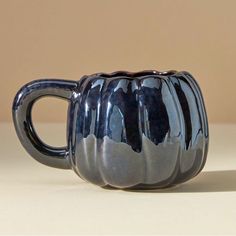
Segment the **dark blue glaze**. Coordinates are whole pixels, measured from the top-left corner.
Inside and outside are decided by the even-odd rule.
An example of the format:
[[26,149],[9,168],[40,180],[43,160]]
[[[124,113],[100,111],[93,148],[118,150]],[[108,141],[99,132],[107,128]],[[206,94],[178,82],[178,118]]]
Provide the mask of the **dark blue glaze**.
[[[78,82],[58,80],[40,80],[31,82],[22,88],[16,96],[13,106],[13,116],[16,129],[21,142],[28,152],[37,160],[46,165],[62,168],[72,168],[83,179],[103,187],[108,186],[119,188],[128,188],[145,189],[166,187],[186,181],[199,173],[205,164],[207,154],[209,137],[208,132],[208,123],[202,95],[199,86],[191,75],[187,72],[170,71],[166,72],[148,71],[133,73],[121,71],[108,74],[101,73],[83,77]],[[49,95],[56,96],[69,100],[67,132],[68,145],[64,148],[53,148],[45,144],[39,139],[34,130],[31,119],[31,109],[33,104],[38,98]]]

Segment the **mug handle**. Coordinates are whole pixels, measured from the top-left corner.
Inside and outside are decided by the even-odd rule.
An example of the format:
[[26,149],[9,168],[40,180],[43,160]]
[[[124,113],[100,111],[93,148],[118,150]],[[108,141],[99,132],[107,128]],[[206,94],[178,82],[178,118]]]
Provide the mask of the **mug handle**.
[[33,81],[27,84],[21,88],[15,97],[12,110],[13,115],[13,119],[16,131],[21,143],[29,154],[35,159],[41,163],[49,166],[64,169],[70,169],[68,147],[53,147],[46,144],[42,141],[36,133],[32,121],[32,108],[34,103],[39,99],[45,96],[52,96],[56,97],[70,101],[71,98],[78,84],[74,81],[63,80],[53,79],[42,79]]

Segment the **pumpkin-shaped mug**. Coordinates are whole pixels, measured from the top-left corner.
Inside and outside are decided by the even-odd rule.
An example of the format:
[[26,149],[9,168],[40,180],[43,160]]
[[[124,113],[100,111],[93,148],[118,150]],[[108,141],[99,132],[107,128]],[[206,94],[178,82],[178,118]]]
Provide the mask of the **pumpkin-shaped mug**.
[[[13,118],[17,134],[22,144],[29,154],[38,161],[49,166],[65,169],[72,169],[83,179],[102,187],[112,187],[124,189],[151,189],[167,187],[187,181],[198,174],[202,169],[205,163],[208,150],[208,122],[202,94],[198,85],[194,78],[187,72],[168,71],[164,72],[152,71],[145,71],[134,73],[119,71],[110,74],[100,73],[82,77],[79,81],[73,81],[53,79],[36,80],[27,84],[20,89],[13,102]],[[31,115],[32,105],[42,96],[53,96],[67,100],[69,104],[67,127],[67,146],[58,148],[47,145],[38,137],[33,126]]]

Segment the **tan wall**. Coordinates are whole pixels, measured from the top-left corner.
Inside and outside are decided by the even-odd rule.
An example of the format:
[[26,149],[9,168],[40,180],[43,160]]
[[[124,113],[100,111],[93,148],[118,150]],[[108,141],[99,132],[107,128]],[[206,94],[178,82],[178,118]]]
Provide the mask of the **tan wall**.
[[[146,69],[153,69],[162,70],[173,69],[190,71],[197,79],[203,91],[210,122],[236,122],[236,95],[235,91],[236,81],[235,75],[236,63],[236,0],[228,0],[121,0],[95,0],[91,1],[67,0],[0,0],[0,114],[0,121],[11,121],[11,102],[19,87],[31,80],[46,77],[52,77],[78,80],[82,75],[101,71],[108,72],[121,69],[135,71]],[[40,121],[61,121],[65,119],[66,103],[53,99],[44,99],[37,106],[34,112],[35,118]]]

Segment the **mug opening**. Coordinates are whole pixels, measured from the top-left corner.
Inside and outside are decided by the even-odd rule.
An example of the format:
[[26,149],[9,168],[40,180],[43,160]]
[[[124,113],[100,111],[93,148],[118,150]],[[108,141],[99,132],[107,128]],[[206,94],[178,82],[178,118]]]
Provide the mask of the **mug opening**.
[[110,73],[98,73],[97,75],[107,78],[117,77],[121,77],[123,76],[131,78],[135,77],[139,77],[148,76],[157,75],[168,76],[176,74],[177,72],[176,70],[172,70],[160,72],[161,71],[151,70],[146,70],[138,72],[118,71]]

